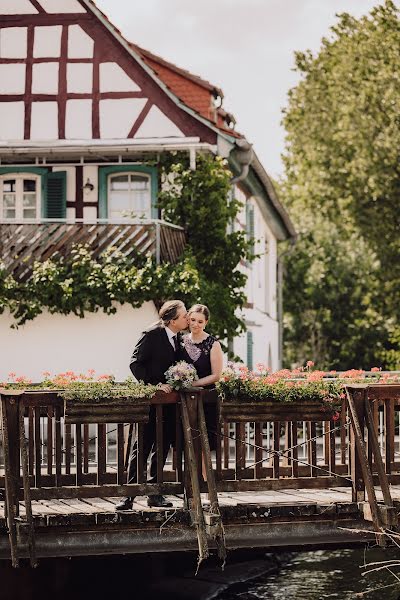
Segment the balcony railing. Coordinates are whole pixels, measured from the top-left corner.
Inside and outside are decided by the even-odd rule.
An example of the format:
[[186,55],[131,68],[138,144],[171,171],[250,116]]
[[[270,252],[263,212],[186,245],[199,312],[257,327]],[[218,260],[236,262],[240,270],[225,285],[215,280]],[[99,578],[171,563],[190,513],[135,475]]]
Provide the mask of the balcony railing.
[[43,220],[39,222],[10,222],[0,221],[0,259],[6,267],[7,272],[12,273],[19,281],[28,279],[35,261],[42,262],[52,257],[68,255],[75,244],[84,244],[89,246],[95,259],[107,250],[111,248],[132,259],[139,253],[153,255],[158,264],[164,262],[176,263],[185,248],[185,234],[182,228],[157,220],[128,220],[115,222],[111,221],[67,221]]

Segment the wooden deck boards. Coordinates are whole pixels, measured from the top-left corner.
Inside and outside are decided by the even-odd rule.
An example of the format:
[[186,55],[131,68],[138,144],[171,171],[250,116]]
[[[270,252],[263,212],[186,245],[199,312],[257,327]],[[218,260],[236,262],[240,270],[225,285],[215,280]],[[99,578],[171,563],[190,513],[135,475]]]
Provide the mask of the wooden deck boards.
[[[184,510],[183,496],[169,495],[173,505],[170,509],[147,507],[147,496],[136,497],[132,511],[118,512],[114,506],[121,500],[117,497],[73,499],[49,499],[32,502],[36,551],[39,558],[50,557],[100,555],[155,552],[196,551],[198,543],[189,511]],[[317,489],[302,489],[272,490],[261,492],[224,492],[218,494],[228,548],[284,548],[310,545],[323,548],[335,544],[363,543],[376,540],[371,523],[364,520],[361,507],[352,501],[351,489],[347,488]],[[10,555],[8,534],[4,516],[4,502],[0,506],[0,559],[9,559]],[[24,523],[17,522],[17,528],[22,525],[19,549],[20,557],[28,557],[28,547],[26,543]],[[400,508],[400,486],[392,486],[392,495]],[[25,504],[20,501],[20,516],[24,522]],[[202,502],[206,501],[207,495],[202,493]]]
[[[221,507],[242,507],[247,505],[272,506],[289,506],[314,505],[327,506],[331,504],[352,504],[351,488],[332,488],[328,489],[307,489],[254,492],[223,492],[219,494],[219,502]],[[108,498],[60,499],[32,501],[33,516],[84,515],[91,515],[115,513],[115,506],[121,498]],[[166,512],[163,508],[147,507],[147,497],[137,497],[130,512],[147,513],[153,513]],[[171,510],[178,510],[183,509],[183,496],[168,496],[167,498],[174,504]],[[392,496],[395,501],[400,501],[400,485],[392,485],[391,490]],[[4,502],[0,502],[0,518],[4,518]],[[20,513],[23,518],[25,514],[24,503],[20,501]],[[377,499],[382,500],[382,494],[380,490],[376,489]],[[202,500],[206,501],[207,495],[202,493]]]

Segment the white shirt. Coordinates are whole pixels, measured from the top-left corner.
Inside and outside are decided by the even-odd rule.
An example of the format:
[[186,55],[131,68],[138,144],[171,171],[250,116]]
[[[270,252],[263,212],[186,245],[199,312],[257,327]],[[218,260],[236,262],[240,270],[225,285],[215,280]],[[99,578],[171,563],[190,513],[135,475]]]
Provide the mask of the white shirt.
[[169,340],[175,352],[175,346],[174,339],[172,339],[178,335],[175,333],[167,327],[165,329]]

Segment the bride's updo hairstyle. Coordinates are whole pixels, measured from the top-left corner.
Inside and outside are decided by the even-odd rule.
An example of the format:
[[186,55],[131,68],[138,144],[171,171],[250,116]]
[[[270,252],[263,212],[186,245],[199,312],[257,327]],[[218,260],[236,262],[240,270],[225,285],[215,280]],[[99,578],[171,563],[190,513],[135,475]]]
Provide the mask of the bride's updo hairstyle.
[[188,313],[189,317],[191,313],[200,313],[204,315],[206,321],[209,321],[210,316],[210,312],[207,306],[205,305],[199,304],[195,304],[189,309]]

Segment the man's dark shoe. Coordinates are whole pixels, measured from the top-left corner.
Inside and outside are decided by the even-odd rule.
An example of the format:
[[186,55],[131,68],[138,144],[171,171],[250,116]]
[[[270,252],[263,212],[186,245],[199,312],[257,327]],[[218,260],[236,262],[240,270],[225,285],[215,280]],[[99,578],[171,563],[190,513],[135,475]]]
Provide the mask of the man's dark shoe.
[[150,495],[148,498],[147,503],[149,507],[156,507],[169,508],[173,506],[172,502],[168,501],[161,495]]
[[127,511],[132,510],[133,502],[134,498],[132,497],[127,497],[123,499],[115,506],[115,510],[120,511]]

